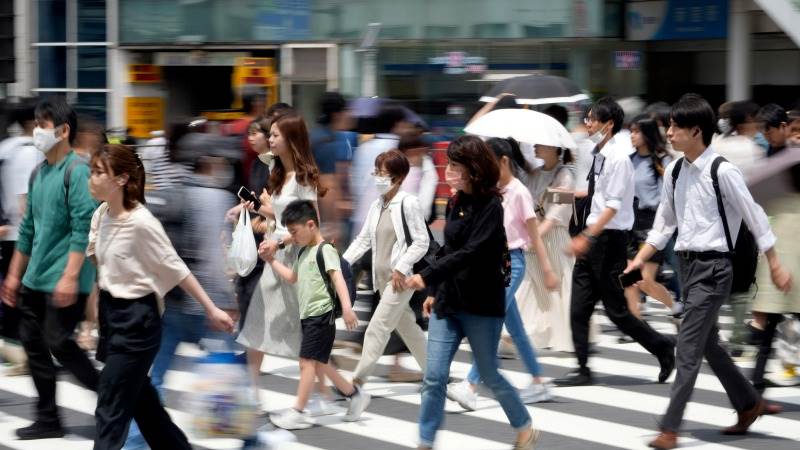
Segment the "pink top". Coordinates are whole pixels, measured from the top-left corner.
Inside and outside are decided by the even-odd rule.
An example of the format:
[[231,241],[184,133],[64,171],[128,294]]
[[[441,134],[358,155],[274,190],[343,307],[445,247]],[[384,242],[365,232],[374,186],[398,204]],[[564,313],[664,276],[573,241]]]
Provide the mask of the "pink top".
[[507,237],[508,246],[510,250],[519,249],[526,249],[531,244],[526,222],[532,218],[536,218],[536,214],[533,199],[527,187],[517,178],[513,178],[507,185],[501,188],[503,196],[504,218],[504,225]]

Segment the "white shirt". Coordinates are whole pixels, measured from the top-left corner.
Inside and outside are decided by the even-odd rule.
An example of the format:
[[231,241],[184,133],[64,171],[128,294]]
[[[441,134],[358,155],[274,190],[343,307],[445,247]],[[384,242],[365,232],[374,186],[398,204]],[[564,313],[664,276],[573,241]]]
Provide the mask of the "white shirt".
[[[674,204],[673,195],[672,172],[677,161],[670,163],[665,171],[661,201],[653,227],[645,241],[660,250],[664,248],[676,229],[678,233],[675,250],[682,251],[710,251],[729,252],[724,230],[718,209],[716,197],[711,178],[711,164],[719,155],[709,148],[692,163],[682,159],[683,164],[674,191]],[[756,239],[759,250],[763,252],[775,246],[776,238],[769,225],[768,219],[762,208],[754,201],[746,185],[741,171],[731,163],[723,162],[718,169],[719,186],[732,240],[736,240],[743,219]]]
[[21,197],[27,195],[30,176],[35,167],[44,159],[44,155],[34,147],[32,138],[28,136],[9,137],[0,144],[0,158],[3,162],[0,172],[0,191],[3,195],[2,206],[4,215],[9,221],[10,230],[0,240],[9,241],[16,241],[18,237],[18,227],[22,219],[20,204]]
[[297,181],[296,176],[289,176],[281,189],[281,193],[272,195],[272,206],[275,219],[275,229],[272,237],[275,239],[282,239],[290,235],[287,228],[283,223],[281,219],[284,211],[289,204],[296,200],[308,200],[313,202],[317,202],[317,193],[314,187],[302,185]]
[[611,208],[617,211],[615,215],[604,228],[608,230],[630,230],[634,222],[633,206],[634,190],[634,169],[629,156],[633,150],[629,133],[621,132],[610,139],[596,156],[594,165],[595,187],[590,213],[587,219],[587,225],[591,225],[597,222],[604,209]]

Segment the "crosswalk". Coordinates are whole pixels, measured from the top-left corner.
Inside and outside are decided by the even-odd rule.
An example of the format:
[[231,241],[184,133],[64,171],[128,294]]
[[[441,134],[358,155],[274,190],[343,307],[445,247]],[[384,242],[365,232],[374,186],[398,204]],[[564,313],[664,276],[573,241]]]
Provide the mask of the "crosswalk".
[[[638,345],[618,343],[613,327],[601,313],[595,316],[604,332],[599,335],[590,362],[597,381],[594,386],[555,388],[555,401],[528,406],[536,427],[544,431],[538,449],[643,449],[656,432],[658,418],[667,407],[670,384],[656,384],[658,369],[655,359]],[[294,433],[296,441],[273,446],[282,450],[337,450],[384,449],[388,450],[416,448],[418,411],[420,402],[419,385],[414,383],[390,383],[376,376],[366,387],[374,398],[361,422],[347,423],[341,420],[343,413],[316,418],[317,426]],[[761,417],[748,436],[728,437],[719,434],[720,429],[735,422],[735,416],[720,384],[708,367],[704,366],[698,378],[694,396],[686,411],[681,442],[683,447],[701,450],[766,449],[800,449],[800,387],[792,386],[768,389],[767,398],[782,405],[785,411],[781,415]],[[58,400],[69,434],[64,440],[17,441],[13,430],[29,423],[36,394],[29,377],[0,377],[0,449],[49,450],[82,450],[92,448],[95,396],[67,376],[62,376],[58,388]],[[499,405],[487,395],[481,395],[476,411],[465,412],[455,403],[447,401],[444,427],[437,437],[437,449],[496,450],[509,449],[513,434]],[[299,373],[296,362],[290,359],[267,356],[262,367],[261,394],[265,410],[278,410],[292,406]],[[193,362],[203,354],[197,347],[185,345],[179,348],[179,356],[166,378],[166,401],[172,415],[181,427],[188,431],[191,417],[184,400],[193,379]],[[568,354],[540,351],[539,358],[547,378],[560,376],[574,366],[574,358]],[[526,386],[530,379],[519,360],[503,360],[503,373],[518,387]],[[191,439],[196,449],[241,449],[241,441],[229,439]],[[456,380],[465,377],[471,360],[469,346],[465,343],[458,352],[450,373]],[[675,334],[675,328],[662,312],[648,318],[652,326],[663,333]],[[351,350],[342,349],[334,351],[347,376],[357,357]],[[383,357],[380,370],[386,371],[393,361],[391,357]],[[729,330],[730,317],[721,317],[722,330]],[[739,364],[746,372],[753,366],[750,361]],[[771,361],[773,372],[780,372],[779,363]],[[402,362],[413,368],[413,360],[409,357]]]

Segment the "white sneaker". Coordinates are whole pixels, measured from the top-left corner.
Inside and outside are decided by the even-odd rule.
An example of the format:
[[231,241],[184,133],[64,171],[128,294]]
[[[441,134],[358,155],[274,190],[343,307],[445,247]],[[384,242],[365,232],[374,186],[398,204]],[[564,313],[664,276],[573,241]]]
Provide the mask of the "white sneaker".
[[306,412],[309,417],[318,417],[330,415],[337,413],[337,408],[330,402],[319,396],[314,395],[307,404],[306,408]]
[[276,414],[270,414],[270,421],[276,426],[286,430],[297,430],[310,428],[312,425],[307,419],[306,415],[297,411],[293,407]]
[[477,393],[472,390],[469,383],[465,380],[461,382],[452,384],[447,387],[447,397],[456,402],[463,408],[467,410],[474,411],[477,406],[477,400],[478,396]]
[[347,412],[343,418],[343,421],[348,422],[354,422],[359,420],[361,415],[365,411],[369,404],[371,399],[370,395],[357,386],[354,386],[356,390],[349,399],[349,406]]
[[546,383],[532,383],[529,386],[519,391],[519,393],[523,403],[527,404],[550,401],[554,397],[550,388]]

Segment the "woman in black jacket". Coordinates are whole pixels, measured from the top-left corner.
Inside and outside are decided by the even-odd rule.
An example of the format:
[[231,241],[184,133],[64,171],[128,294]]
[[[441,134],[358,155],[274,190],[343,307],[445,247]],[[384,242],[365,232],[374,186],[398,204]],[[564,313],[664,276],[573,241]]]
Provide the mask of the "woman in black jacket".
[[483,141],[475,136],[462,136],[451,143],[448,149],[447,183],[457,192],[449,203],[444,233],[445,243],[443,254],[425,270],[408,278],[406,282],[407,287],[419,290],[431,285],[435,288],[436,296],[425,301],[424,311],[431,316],[429,327],[427,365],[423,385],[420,413],[420,449],[431,449],[443,418],[446,390],[451,363],[463,337],[468,338],[481,378],[500,403],[512,426],[518,433],[514,449],[523,450],[533,449],[540,432],[531,427],[531,418],[516,390],[498,371],[496,353],[505,313],[506,259],[507,251],[501,195],[498,188],[499,170],[496,159]]

